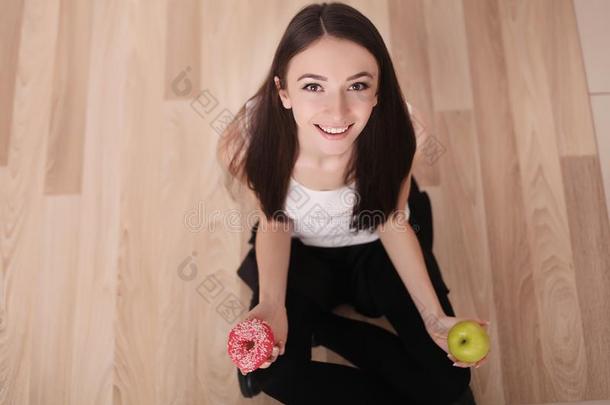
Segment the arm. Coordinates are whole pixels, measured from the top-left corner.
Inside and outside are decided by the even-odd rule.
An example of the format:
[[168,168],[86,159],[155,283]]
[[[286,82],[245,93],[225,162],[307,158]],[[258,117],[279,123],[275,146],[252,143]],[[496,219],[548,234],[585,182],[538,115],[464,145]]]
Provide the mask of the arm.
[[260,301],[265,301],[285,305],[287,282],[287,278],[291,245],[291,239],[293,226],[291,222],[284,224],[278,221],[272,220],[268,220],[264,214],[262,214],[257,231],[255,242],[256,259],[259,271]]
[[[445,315],[432,284],[429,276],[418,239],[408,221],[408,214],[405,209],[410,191],[412,171],[404,180],[399,195],[397,205],[397,212],[386,223],[379,226],[378,232],[380,239],[400,277],[417,307],[427,328],[438,318]],[[412,117],[421,122],[421,118],[408,102],[407,104],[408,110]],[[414,161],[418,154],[417,149]]]
[[395,215],[379,226],[378,233],[383,246],[417,307],[427,328],[431,326],[437,318],[445,315],[430,279],[419,243],[414,231],[408,222],[407,214],[404,209],[407,203],[411,181],[410,173],[403,182],[399,196]]
[[[260,366],[260,368],[268,368],[279,356],[284,354],[288,335],[288,321],[286,305],[286,293],[292,232],[293,226],[291,221],[284,223],[267,218],[264,214],[260,217],[255,239],[255,255],[258,269],[259,281],[259,303],[249,311],[247,318],[257,318],[267,322],[272,329],[276,345],[279,349],[276,355],[274,351],[267,361]],[[260,210],[260,202],[257,198],[258,205]]]
[[[256,200],[259,211],[261,214],[255,242],[256,259],[259,272],[259,283],[260,291],[259,302],[267,301],[273,303],[280,303],[284,306],[285,302],[288,268],[290,253],[293,224],[290,222],[286,224],[266,218],[257,198],[253,196]],[[220,139],[216,151],[217,160],[226,174],[237,177],[242,184],[246,184],[245,174],[241,171],[233,173],[229,168],[231,159],[229,151],[229,141],[238,135],[236,131],[244,130],[234,123],[227,128],[225,136]],[[240,131],[239,136],[243,136]]]

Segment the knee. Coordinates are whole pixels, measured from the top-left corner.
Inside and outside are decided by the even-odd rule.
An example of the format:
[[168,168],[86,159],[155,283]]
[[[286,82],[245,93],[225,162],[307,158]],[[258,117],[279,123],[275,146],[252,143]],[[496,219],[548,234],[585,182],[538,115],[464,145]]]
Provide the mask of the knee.
[[448,379],[446,392],[447,400],[452,403],[461,397],[464,392],[468,389],[471,379],[471,372],[470,368],[459,368],[451,366],[457,370],[452,370],[451,377]]
[[254,383],[258,385],[263,392],[273,398],[283,403],[290,403],[292,395],[295,391],[295,384],[299,378],[298,376],[302,369],[302,364],[289,356],[278,356],[278,359],[267,368],[262,369],[260,368],[252,372]]
[[429,405],[450,404],[454,404],[469,387],[471,375],[469,368],[458,368],[451,366],[449,367],[457,369],[452,371],[448,374],[444,374],[442,378],[438,374],[435,376],[430,376],[431,381],[424,390],[419,391],[417,395],[413,395],[405,386],[405,391],[400,392],[407,398],[412,398],[417,403]]

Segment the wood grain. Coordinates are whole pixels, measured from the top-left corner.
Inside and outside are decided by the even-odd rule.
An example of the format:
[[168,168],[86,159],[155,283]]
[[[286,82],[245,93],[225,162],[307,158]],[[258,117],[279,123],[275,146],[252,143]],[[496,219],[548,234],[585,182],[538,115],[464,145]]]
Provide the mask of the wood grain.
[[[0,16],[0,345],[0,404],[278,404],[264,392],[250,400],[240,396],[235,368],[226,354],[226,335],[248,310],[252,291],[234,274],[247,251],[255,204],[252,193],[243,187],[230,195],[214,152],[224,124],[260,86],[287,23],[307,2],[300,0],[209,1],[189,0],[80,2],[31,0],[8,2]],[[471,385],[478,404],[523,404],[605,400],[610,397],[609,339],[610,285],[610,176],[608,122],[610,106],[604,85],[610,75],[602,48],[606,5],[602,1],[540,0],[360,0],[348,2],[371,19],[387,43],[404,96],[420,115],[422,154],[415,167],[415,177],[431,198],[435,231],[434,249],[457,315],[491,319],[492,351],[485,366],[472,371]],[[385,317],[371,320],[343,303],[334,312],[394,331]],[[354,366],[336,353],[319,346],[311,352],[314,360]]]
[[[430,62],[428,56],[428,36],[425,23],[423,2],[419,0],[411,0],[405,1],[389,0],[390,13],[393,17],[392,21],[401,21],[401,24],[390,24],[391,34],[393,41],[391,52],[392,59],[405,99],[414,106],[421,116],[420,122],[414,122],[414,127],[418,141],[418,145],[426,145],[426,142],[434,142],[436,131],[434,125],[430,70]],[[422,186],[426,187],[439,185],[440,181],[438,166],[434,164],[436,160],[432,159],[415,160],[413,169],[414,175]]]
[[517,139],[517,150],[524,203],[524,215],[526,222],[526,237],[531,248],[532,258],[531,274],[535,299],[531,308],[538,338],[541,344],[535,360],[540,365],[539,382],[540,391],[534,393],[534,398],[516,396],[513,400],[521,402],[583,398],[585,387],[584,371],[586,366],[586,360],[582,354],[584,350],[584,333],[574,273],[574,260],[572,250],[565,197],[563,191],[555,124],[552,106],[552,90],[545,67],[544,50],[545,45],[532,31],[524,28],[545,20],[550,2],[499,1],[502,19],[502,29],[513,118]]
[[52,100],[52,112],[47,147],[45,182],[45,194],[79,194],[81,190],[83,146],[86,122],[90,40],[92,5],[86,2],[73,3],[63,0],[60,3],[59,30],[56,45]]
[[4,5],[3,11],[0,15],[0,53],[0,79],[0,121],[0,166],[6,166],[8,162],[11,127],[13,120],[13,113],[18,63],[18,58],[21,42],[21,37],[24,2],[23,0],[17,0]]

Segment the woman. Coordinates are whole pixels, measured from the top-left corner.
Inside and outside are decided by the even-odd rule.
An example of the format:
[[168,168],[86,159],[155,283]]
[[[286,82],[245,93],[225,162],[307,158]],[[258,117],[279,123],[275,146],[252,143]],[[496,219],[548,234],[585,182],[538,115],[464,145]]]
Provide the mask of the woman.
[[[451,404],[468,391],[471,367],[481,365],[456,362],[447,349],[447,331],[462,318],[456,318],[447,297],[448,292],[432,254],[432,227],[428,201],[410,174],[417,144],[407,105],[403,97],[386,46],[374,25],[358,11],[339,2],[304,7],[290,22],[278,46],[266,81],[230,124],[219,145],[220,157],[233,177],[248,185],[255,194],[262,217],[252,230],[251,249],[237,273],[254,290],[250,310],[245,318],[257,317],[270,323],[277,345],[267,362],[247,376],[240,375],[241,386],[256,386],[282,403],[297,404],[350,402],[367,403]],[[358,312],[371,317],[386,316],[398,335],[371,324],[342,317],[331,312],[340,303],[352,304]],[[350,360],[357,368],[311,360],[312,339]]]

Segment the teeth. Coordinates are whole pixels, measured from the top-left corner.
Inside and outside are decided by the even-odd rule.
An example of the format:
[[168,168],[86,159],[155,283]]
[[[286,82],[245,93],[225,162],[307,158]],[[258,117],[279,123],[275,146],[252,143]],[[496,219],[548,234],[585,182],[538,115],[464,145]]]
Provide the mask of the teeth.
[[349,127],[350,126],[342,127],[325,127],[318,125],[323,131],[332,134],[339,134],[345,132]]

